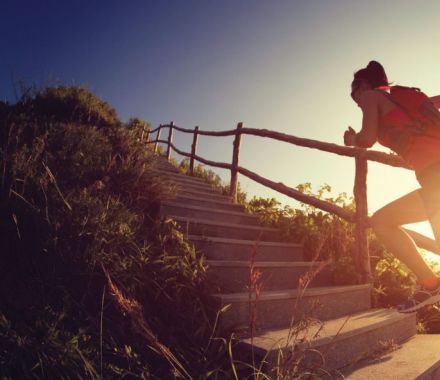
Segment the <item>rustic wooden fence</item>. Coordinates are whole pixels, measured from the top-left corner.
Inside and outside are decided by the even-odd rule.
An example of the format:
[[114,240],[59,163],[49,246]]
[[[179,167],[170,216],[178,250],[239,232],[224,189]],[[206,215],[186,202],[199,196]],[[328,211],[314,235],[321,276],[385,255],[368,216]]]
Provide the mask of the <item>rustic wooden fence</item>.
[[[146,143],[154,143],[154,151],[157,152],[158,143],[166,144],[166,156],[169,161],[172,149],[180,155],[190,159],[190,174],[193,174],[195,161],[214,167],[231,170],[230,193],[235,202],[237,195],[238,177],[239,173],[263,185],[302,202],[338,216],[348,221],[356,224],[357,255],[355,259],[355,264],[361,275],[364,282],[369,282],[371,278],[371,272],[368,245],[367,232],[369,225],[367,193],[367,183],[368,161],[373,161],[396,167],[411,169],[401,158],[395,155],[354,147],[347,147],[329,143],[306,139],[270,130],[262,129],[245,128],[241,122],[237,124],[236,129],[218,132],[201,130],[197,127],[190,129],[178,127],[173,122],[169,124],[161,125],[156,129],[146,132]],[[243,135],[253,135],[285,142],[295,145],[319,150],[343,156],[355,158],[354,197],[356,208],[355,212],[348,211],[338,206],[305,194],[281,183],[276,183],[238,165],[239,163],[241,139]],[[219,137],[234,136],[232,163],[223,163],[207,160],[197,155],[198,135]],[[193,134],[193,141],[190,153],[179,150],[173,143],[173,130]],[[440,255],[440,251],[434,240],[413,231],[405,229],[420,247]],[[167,140],[161,139],[161,131],[168,129]],[[156,132],[154,140],[149,138]]]

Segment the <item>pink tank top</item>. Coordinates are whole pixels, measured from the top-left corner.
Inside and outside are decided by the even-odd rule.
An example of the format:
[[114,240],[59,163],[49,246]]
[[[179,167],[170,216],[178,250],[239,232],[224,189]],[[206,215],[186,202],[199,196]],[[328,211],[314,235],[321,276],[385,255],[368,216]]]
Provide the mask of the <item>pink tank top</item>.
[[[411,142],[409,148],[402,156],[412,167],[418,174],[431,165],[440,162],[440,131],[437,131],[438,127],[432,127],[436,128],[434,132],[439,134],[438,138],[422,135],[414,137]],[[381,117],[379,123],[379,143],[389,148],[389,138],[387,130],[390,126],[404,126],[411,122],[408,116],[400,109],[396,107]]]

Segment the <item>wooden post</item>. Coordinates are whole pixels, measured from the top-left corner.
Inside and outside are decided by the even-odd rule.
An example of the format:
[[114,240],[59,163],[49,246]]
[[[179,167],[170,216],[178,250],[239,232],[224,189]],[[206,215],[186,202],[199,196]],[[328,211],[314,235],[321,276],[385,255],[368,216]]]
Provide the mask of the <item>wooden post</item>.
[[174,122],[171,122],[169,126],[168,144],[167,149],[167,160],[169,161],[171,157],[171,148],[173,133],[174,126]]
[[143,142],[145,136],[145,140],[148,144],[149,139],[150,129],[149,125],[143,124],[142,127],[141,141]]
[[199,128],[200,127],[196,126],[194,131],[192,147],[191,151],[190,166],[189,171],[190,169],[190,174],[193,175],[194,173],[194,169],[195,157],[197,148],[198,134]]
[[367,161],[362,151],[355,159],[356,170],[355,175],[354,195],[356,207],[356,232],[357,254],[355,260],[356,265],[361,274],[363,283],[367,283],[371,282],[371,273],[369,253],[367,230],[368,228],[368,213],[367,190],[367,174],[368,170]]
[[161,123],[157,132],[156,141],[154,147],[154,151],[155,155],[157,153],[158,141],[160,138],[161,131],[162,127],[162,125]]
[[233,155],[231,172],[230,193],[233,199],[233,202],[236,203],[237,201],[238,177],[238,173],[237,168],[239,164],[239,156],[241,141],[241,130],[243,127],[243,123],[239,122],[237,125],[236,135],[233,144]]

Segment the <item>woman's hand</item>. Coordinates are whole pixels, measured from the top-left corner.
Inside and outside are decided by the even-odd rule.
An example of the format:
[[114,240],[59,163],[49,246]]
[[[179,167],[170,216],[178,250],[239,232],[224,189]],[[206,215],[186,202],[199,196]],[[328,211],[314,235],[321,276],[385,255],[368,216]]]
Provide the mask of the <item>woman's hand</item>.
[[344,136],[344,145],[347,146],[354,146],[356,145],[355,141],[356,137],[356,133],[354,129],[349,126],[347,130],[345,131]]

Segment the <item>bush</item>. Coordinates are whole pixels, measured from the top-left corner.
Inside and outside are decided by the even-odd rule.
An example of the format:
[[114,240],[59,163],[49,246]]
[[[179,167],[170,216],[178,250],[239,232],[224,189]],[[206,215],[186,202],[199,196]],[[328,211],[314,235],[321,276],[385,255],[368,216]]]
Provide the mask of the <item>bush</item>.
[[[6,105],[3,111],[0,165],[3,174],[0,190],[1,231],[0,274],[0,376],[7,378],[173,378],[173,373],[186,371],[193,376],[218,368],[225,352],[223,343],[211,341],[213,327],[208,316],[211,312],[202,301],[206,294],[204,263],[172,221],[159,221],[157,212],[160,197],[170,191],[155,173],[155,158],[139,140],[137,126],[132,123],[129,127],[119,124],[105,103],[93,103],[92,111],[87,114],[85,104],[92,99],[81,90],[70,92],[63,88],[45,89],[17,105]],[[56,105],[65,101],[66,107],[58,109]],[[115,124],[98,128],[111,121]]]
[[42,90],[26,91],[20,102],[16,105],[20,108],[33,112],[34,116],[40,119],[45,119],[49,117],[54,121],[68,123],[75,123],[100,127],[120,125],[121,123],[115,110],[107,103],[92,93],[84,86],[58,86],[54,87],[48,87]]

